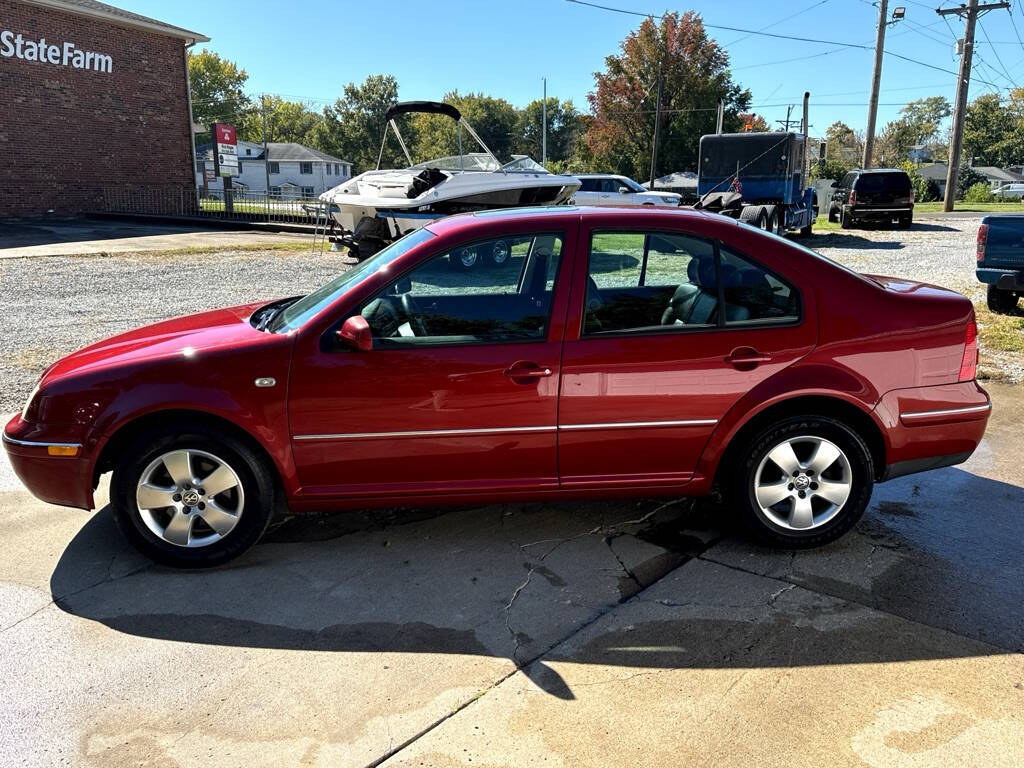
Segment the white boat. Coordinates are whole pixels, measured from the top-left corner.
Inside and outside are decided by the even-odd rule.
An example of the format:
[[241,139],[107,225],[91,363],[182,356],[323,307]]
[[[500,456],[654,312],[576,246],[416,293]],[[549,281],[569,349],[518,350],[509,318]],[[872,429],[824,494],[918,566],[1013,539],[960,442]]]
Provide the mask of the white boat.
[[[555,205],[567,202],[580,185],[579,178],[552,174],[527,156],[514,156],[511,162],[501,164],[455,107],[445,103],[417,101],[399,103],[389,109],[377,167],[323,193],[319,199],[330,204],[333,218],[343,234],[335,239],[348,246],[355,257],[363,259],[394,240],[438,218],[459,212],[538,205]],[[456,122],[460,154],[414,163],[394,118],[403,113],[423,113],[444,115]],[[380,169],[390,127],[409,164],[405,169]],[[462,153],[464,132],[477,142],[482,152]]]

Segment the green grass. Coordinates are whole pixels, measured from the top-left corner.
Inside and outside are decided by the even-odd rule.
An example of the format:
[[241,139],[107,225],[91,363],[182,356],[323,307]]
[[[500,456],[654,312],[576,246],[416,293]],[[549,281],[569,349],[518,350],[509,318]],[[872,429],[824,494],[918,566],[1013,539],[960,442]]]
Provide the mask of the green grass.
[[975,304],[975,311],[979,329],[979,338],[982,346],[985,350],[1020,353],[1024,353],[1024,315],[1004,315],[993,313],[983,304]]
[[[977,212],[981,213],[994,212],[1017,212],[1024,213],[1024,204],[1020,201],[1014,201],[983,203],[973,203],[958,201],[954,203],[954,212]],[[917,203],[914,208],[915,213],[930,213],[941,212],[945,209],[942,201]]]

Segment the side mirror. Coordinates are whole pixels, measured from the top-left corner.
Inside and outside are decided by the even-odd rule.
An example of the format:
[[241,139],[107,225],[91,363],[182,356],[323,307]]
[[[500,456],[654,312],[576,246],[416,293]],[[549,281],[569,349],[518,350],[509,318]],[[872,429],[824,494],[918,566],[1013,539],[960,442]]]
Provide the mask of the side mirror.
[[839,184],[839,182],[837,181],[833,181],[830,183],[830,187],[833,188],[838,188]]
[[633,191],[629,188],[625,186],[620,186],[619,189],[619,193],[622,194],[628,194],[632,192]]
[[346,320],[336,334],[338,342],[345,346],[358,351],[371,351],[373,347],[373,339],[371,330],[366,319],[359,315],[353,315]]

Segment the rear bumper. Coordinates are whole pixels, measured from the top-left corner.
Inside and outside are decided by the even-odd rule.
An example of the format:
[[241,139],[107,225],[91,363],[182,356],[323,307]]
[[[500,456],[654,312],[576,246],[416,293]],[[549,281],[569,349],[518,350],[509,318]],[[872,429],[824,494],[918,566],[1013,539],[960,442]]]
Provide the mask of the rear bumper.
[[[85,509],[92,509],[94,505],[92,491],[91,464],[80,443],[60,441],[40,433],[41,427],[23,421],[18,414],[8,423],[3,432],[2,441],[16,475],[34,496],[48,503]],[[50,446],[64,447],[77,446],[78,450],[75,456],[50,456]]]
[[888,440],[885,469],[881,474],[881,480],[964,462],[973,453],[982,439],[991,410],[991,403],[986,392],[974,381],[954,384],[895,390],[884,395],[874,411],[884,427]]
[[1024,292],[1024,270],[1003,269],[980,267],[976,269],[977,279],[982,283],[995,286],[1000,289],[1009,291]]
[[862,207],[856,206],[846,206],[847,213],[853,220],[868,221],[873,220],[888,221],[912,216],[913,212],[913,206]]

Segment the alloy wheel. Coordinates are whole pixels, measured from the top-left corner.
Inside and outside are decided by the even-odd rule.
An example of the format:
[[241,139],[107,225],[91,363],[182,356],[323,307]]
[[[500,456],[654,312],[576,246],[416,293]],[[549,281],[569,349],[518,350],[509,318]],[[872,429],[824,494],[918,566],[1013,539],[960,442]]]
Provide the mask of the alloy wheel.
[[492,244],[491,257],[492,262],[496,265],[502,265],[508,261],[510,254],[510,249],[508,243],[502,239]]
[[455,251],[455,257],[464,268],[468,269],[473,267],[476,263],[478,258],[477,249],[475,248],[463,248]]
[[163,454],[150,463],[142,473],[136,487],[136,502],[141,519],[149,530],[163,541],[176,546],[193,548],[208,546],[226,537],[238,524],[244,505],[244,494],[241,481],[235,470],[224,460],[208,452],[192,449],[177,449]]
[[825,525],[839,513],[851,495],[853,480],[850,461],[838,446],[825,438],[814,436],[799,436],[781,442],[769,451],[761,461],[754,475],[754,497],[763,514],[774,524],[787,530],[806,531]]

